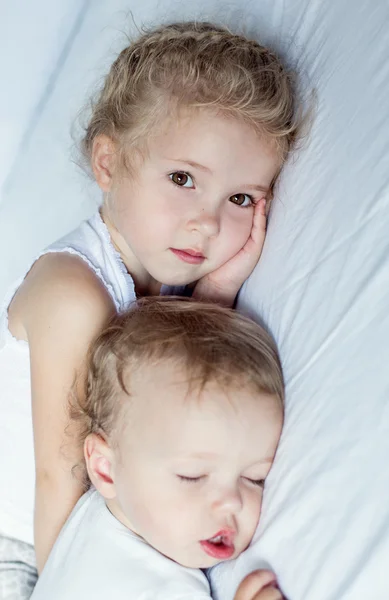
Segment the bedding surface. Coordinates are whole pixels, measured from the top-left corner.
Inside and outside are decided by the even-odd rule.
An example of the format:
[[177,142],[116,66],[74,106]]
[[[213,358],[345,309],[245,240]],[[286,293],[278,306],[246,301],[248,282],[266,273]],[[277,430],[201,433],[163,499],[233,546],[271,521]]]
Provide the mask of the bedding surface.
[[0,11],[1,44],[0,73],[6,94],[1,94],[1,111],[0,230],[0,297],[41,248],[61,236],[94,211],[100,197],[98,191],[72,160],[76,156],[70,131],[79,132],[78,112],[105,74],[117,51],[126,44],[125,32],[141,25],[188,18],[215,19],[241,27],[276,49],[300,74],[302,95],[306,100],[314,89],[315,115],[309,135],[290,159],[279,182],[261,262],[240,294],[239,309],[265,320],[279,344],[287,383],[286,423],[277,459],[268,481],[261,523],[252,546],[236,561],[216,567],[211,574],[215,599],[230,600],[241,578],[252,569],[267,565],[275,570],[288,600],[388,600],[389,592],[387,569],[389,550],[389,252],[389,3],[385,0],[368,1],[263,0],[244,3],[200,0],[196,2],[144,0],[141,4],[132,0],[93,1],[37,0],[30,4],[17,0]]

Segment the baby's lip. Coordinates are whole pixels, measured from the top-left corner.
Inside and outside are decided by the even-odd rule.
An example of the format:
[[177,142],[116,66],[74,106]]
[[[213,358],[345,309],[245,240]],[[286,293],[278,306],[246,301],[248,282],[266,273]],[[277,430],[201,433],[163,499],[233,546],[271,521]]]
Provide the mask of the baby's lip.
[[234,539],[236,532],[230,529],[223,529],[210,538],[200,541],[200,544],[205,552],[208,555],[219,560],[225,560],[231,558],[235,552]]
[[233,542],[236,534],[235,530],[228,528],[226,528],[219,531],[214,535],[210,538],[209,538],[205,541],[211,541],[215,539],[216,538],[222,538],[223,542],[227,545],[233,545]]

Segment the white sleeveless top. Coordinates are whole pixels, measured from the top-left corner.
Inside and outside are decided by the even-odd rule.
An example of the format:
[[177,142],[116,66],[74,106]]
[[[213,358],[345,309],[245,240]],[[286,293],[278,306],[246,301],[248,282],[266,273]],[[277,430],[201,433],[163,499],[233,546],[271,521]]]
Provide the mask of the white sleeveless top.
[[[33,544],[33,524],[35,481],[35,471],[31,403],[30,368],[28,342],[14,339],[8,328],[8,308],[12,299],[32,265],[30,265],[25,275],[14,284],[8,293],[0,313],[0,450],[1,472],[0,499],[0,534]],[[78,256],[87,263],[104,285],[112,298],[118,312],[124,310],[136,299],[133,279],[128,273],[118,253],[113,246],[106,227],[98,211],[92,218],[84,222],[74,231],[44,250],[33,262],[46,253],[66,252]],[[182,294],[182,288],[170,288],[163,286],[161,293]]]

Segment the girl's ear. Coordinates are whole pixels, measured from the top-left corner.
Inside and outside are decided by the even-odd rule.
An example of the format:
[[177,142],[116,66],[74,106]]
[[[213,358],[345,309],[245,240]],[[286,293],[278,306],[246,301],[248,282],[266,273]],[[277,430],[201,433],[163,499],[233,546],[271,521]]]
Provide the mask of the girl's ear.
[[105,499],[112,499],[116,497],[116,490],[113,477],[114,455],[108,444],[100,435],[94,433],[88,435],[84,444],[84,455],[88,474],[92,484]]
[[91,164],[94,175],[97,183],[103,192],[108,192],[111,188],[117,154],[116,146],[112,139],[104,134],[100,134],[94,139],[92,151]]

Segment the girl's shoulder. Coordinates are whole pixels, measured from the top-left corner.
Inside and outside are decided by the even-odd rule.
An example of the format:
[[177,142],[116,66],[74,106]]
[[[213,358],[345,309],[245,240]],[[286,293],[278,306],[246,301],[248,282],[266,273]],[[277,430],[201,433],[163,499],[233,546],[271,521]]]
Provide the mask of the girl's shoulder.
[[29,340],[31,332],[36,329],[41,330],[57,320],[63,323],[73,323],[83,328],[88,326],[92,328],[105,321],[116,311],[113,302],[106,288],[100,280],[84,261],[77,256],[66,253],[49,253],[40,257],[31,268],[15,295],[9,307],[8,314],[10,332],[19,339]]

